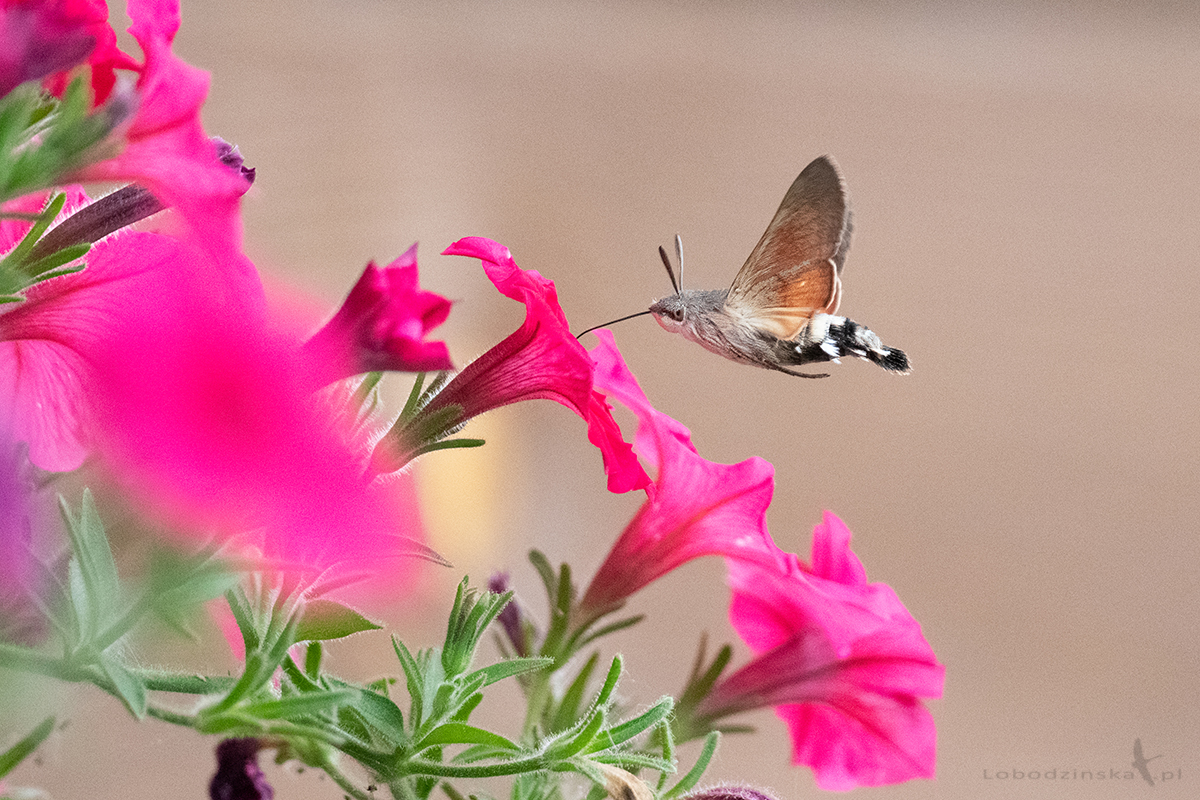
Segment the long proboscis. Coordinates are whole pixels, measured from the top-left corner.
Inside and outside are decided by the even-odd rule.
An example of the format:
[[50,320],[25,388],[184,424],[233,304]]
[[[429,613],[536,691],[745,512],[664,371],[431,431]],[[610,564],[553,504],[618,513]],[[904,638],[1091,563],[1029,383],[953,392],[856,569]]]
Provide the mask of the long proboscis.
[[[664,248],[660,245],[659,253],[668,275],[675,293],[679,294],[681,290],[682,270],[682,243],[680,234],[675,235],[675,249],[678,262],[678,277]],[[652,314],[650,310],[646,310],[591,327],[574,336],[577,340],[588,333],[607,326],[641,316]]]
[[651,314],[651,311],[645,310],[600,324],[589,328],[580,333],[575,335],[576,340],[580,339],[583,335],[601,328],[620,322],[641,316]]

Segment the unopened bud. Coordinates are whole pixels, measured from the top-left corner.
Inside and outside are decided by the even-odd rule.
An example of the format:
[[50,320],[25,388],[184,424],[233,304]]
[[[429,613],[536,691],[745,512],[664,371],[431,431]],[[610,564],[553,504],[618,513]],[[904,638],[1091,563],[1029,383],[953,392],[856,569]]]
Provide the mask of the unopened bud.
[[606,778],[605,791],[612,800],[654,800],[654,796],[648,785],[641,779],[625,770],[611,765],[599,764],[598,766]]
[[751,787],[739,785],[722,785],[698,791],[686,796],[683,800],[779,800],[772,795]]
[[216,750],[218,768],[209,785],[210,800],[273,800],[274,794],[257,762],[257,754],[262,745],[256,738],[234,738],[221,741]]

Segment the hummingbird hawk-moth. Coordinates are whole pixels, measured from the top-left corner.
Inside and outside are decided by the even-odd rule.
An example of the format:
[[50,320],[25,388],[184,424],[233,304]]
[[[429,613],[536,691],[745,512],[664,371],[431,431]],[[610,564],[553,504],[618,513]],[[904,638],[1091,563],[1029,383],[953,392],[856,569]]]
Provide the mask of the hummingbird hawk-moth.
[[[811,162],[794,181],[762,237],[727,290],[682,289],[664,248],[658,249],[676,293],[659,300],[637,315],[652,314],[661,326],[731,360],[811,379],[828,375],[799,372],[789,367],[822,362],[837,362],[841,356],[856,356],[901,374],[910,372],[909,360],[901,350],[885,347],[874,332],[850,319],[836,315],[841,299],[841,273],[850,239],[851,221],[844,182],[832,160],[824,155]],[[682,275],[682,244],[676,236],[676,253]]]

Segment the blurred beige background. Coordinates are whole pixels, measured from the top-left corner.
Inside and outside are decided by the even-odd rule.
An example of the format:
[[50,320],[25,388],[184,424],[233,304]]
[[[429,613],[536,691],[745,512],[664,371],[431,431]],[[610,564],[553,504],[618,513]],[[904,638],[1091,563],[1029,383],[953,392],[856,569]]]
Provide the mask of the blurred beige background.
[[[1195,797],[1200,790],[1200,602],[1197,406],[1200,278],[1200,14],[1191,4],[801,3],[410,3],[369,0],[269,2],[187,1],[177,51],[214,74],[205,125],[240,146],[259,178],[245,206],[248,250],[262,268],[338,303],[367,260],[388,261],[419,240],[423,284],[458,301],[443,334],[461,364],[513,330],[523,311],[490,288],[476,262],[437,254],[458,237],[484,234],[509,246],[520,264],[551,277],[576,329],[641,309],[670,290],[654,249],[681,232],[687,249],[686,286],[727,286],[799,170],[817,154],[832,153],[846,174],[856,218],[842,310],[912,356],[916,371],[903,379],[853,360],[824,381],[801,381],[724,361],[640,318],[615,328],[619,345],[655,405],[688,425],[702,454],[723,463],[760,455],[776,465],[778,487],[768,523],[781,546],[804,553],[824,507],[846,520],[871,578],[893,585],[948,668],[945,699],[931,703],[940,729],[938,780],[859,792],[885,798]],[[581,420],[552,403],[505,408],[471,425],[489,447],[436,455],[420,465],[433,544],[456,564],[392,614],[392,630],[432,645],[457,577],[509,567],[529,607],[545,610],[523,552],[533,545],[589,576],[640,500],[609,495]],[[94,692],[68,692],[73,721],[47,757],[18,775],[62,798],[201,797],[212,768],[211,741],[155,723],[133,724]],[[653,618],[619,639],[628,657],[627,699],[642,704],[679,689],[700,632],[730,640],[722,564],[710,558],[671,575],[630,603]],[[818,795],[807,768],[791,767],[784,726],[764,711],[757,736],[727,737],[709,778],[750,781],[788,799]],[[1177,779],[1151,787],[1139,780],[1016,780],[999,772],[1128,770],[1135,736]],[[383,635],[355,639],[334,656],[356,678],[394,672]],[[278,798],[337,798],[337,788],[313,775],[272,768]],[[503,708],[483,718],[507,726]]]

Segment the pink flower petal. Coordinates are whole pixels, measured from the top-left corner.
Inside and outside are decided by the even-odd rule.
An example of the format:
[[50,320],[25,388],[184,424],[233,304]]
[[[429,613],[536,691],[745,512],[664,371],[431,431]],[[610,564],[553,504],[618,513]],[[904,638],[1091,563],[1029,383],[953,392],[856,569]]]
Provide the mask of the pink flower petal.
[[782,569],[782,555],[774,545],[766,528],[765,514],[773,493],[773,467],[757,457],[730,466],[707,461],[697,454],[684,425],[654,409],[623,362],[608,331],[597,331],[600,342],[591,352],[596,364],[596,388],[628,406],[639,419],[635,448],[642,461],[658,470],[656,478],[646,489],[648,498],[617,540],[586,591],[582,604],[586,614],[600,614],[619,606],[629,595],[689,560],[704,555],[721,555]]
[[311,394],[313,364],[290,337],[271,329],[258,314],[237,315],[197,290],[197,281],[176,278],[152,296],[126,297],[121,318],[95,357],[91,389],[95,398],[96,438],[102,466],[134,502],[170,530],[191,536],[217,535],[247,553],[259,552],[269,567],[304,585],[338,585],[367,579],[393,588],[404,579],[413,555],[422,555],[420,524],[413,495],[402,479],[381,487],[363,477],[364,452],[357,451],[340,415]]
[[624,492],[647,485],[648,479],[629,446],[622,439],[607,403],[592,391],[593,363],[588,353],[570,332],[567,320],[558,302],[554,284],[535,271],[519,269],[506,247],[482,237],[467,237],[456,242],[443,253],[480,258],[487,275],[501,293],[526,305],[526,318],[518,330],[462,370],[433,401],[431,409],[456,404],[462,408],[462,421],[510,403],[533,399],[549,399],[566,406],[588,422],[588,439],[601,449],[610,492]]
[[793,761],[813,767],[820,788],[838,790],[894,783],[934,775],[936,732],[931,716],[917,698],[941,696],[944,672],[915,621],[887,584],[868,584],[861,563],[849,549],[849,531],[837,517],[826,511],[824,522],[814,528],[813,568],[807,568],[792,555],[785,570],[765,569],[751,562],[728,560],[729,577],[734,593],[729,615],[737,632],[759,656],[720,683],[698,708],[698,714],[716,718],[747,709],[771,704],[788,725],[793,739]]
[[107,22],[108,10],[103,0],[5,0],[0,6],[0,97],[25,81],[47,78],[48,89],[59,95],[67,84],[69,70],[85,61],[91,64],[94,102],[98,105],[106,99],[115,81],[113,70],[118,67],[127,68],[135,65],[117,49],[115,34]]
[[428,342],[423,339],[429,331],[444,322],[450,312],[451,302],[435,293],[419,290],[415,243],[408,251],[382,269],[370,262],[335,316],[305,344],[306,350],[324,351],[329,364],[344,364],[340,370],[326,378],[330,381],[366,372],[395,370],[415,372],[452,369],[445,342]]
[[[132,298],[153,298],[183,281],[194,281],[208,301],[223,305],[230,314],[262,315],[262,289],[251,264],[239,255],[231,268],[214,262],[209,255],[177,240],[156,234],[124,232],[97,242],[86,257],[87,269],[33,285],[25,293],[25,302],[0,307],[0,399],[10,411],[15,438],[29,444],[31,461],[46,471],[70,471],[79,467],[89,451],[88,410],[92,366],[97,353],[118,327]],[[0,223],[0,246],[9,249],[28,228],[30,223],[10,220]],[[5,206],[10,210],[39,210],[45,198],[28,197]],[[78,188],[70,190],[64,216],[88,200]]]
[[208,92],[208,74],[185,63],[171,52],[171,45],[179,25],[178,0],[129,0],[129,12],[133,23],[129,29],[146,54],[137,85],[139,106],[125,133],[125,148],[114,158],[87,166],[73,177],[79,181],[131,181],[147,187],[165,205],[178,209],[187,223],[192,240],[221,260],[228,260],[241,250],[241,226],[238,210],[240,198],[250,185],[238,170],[230,169],[219,160],[217,147],[204,132],[200,119],[200,111]]

